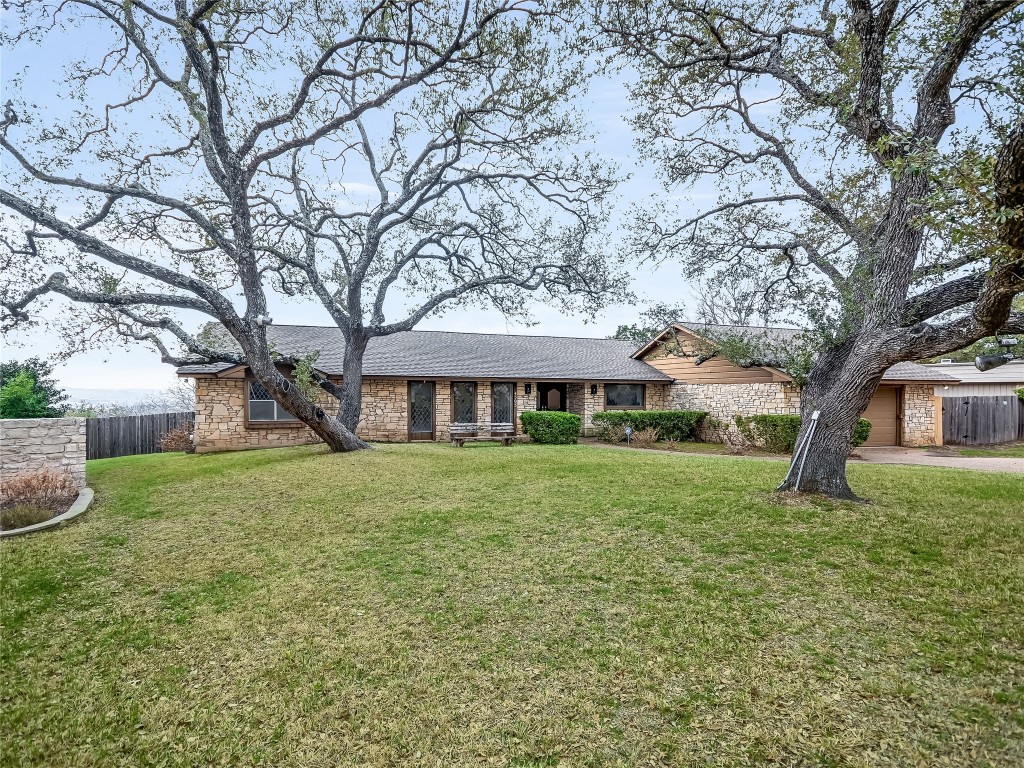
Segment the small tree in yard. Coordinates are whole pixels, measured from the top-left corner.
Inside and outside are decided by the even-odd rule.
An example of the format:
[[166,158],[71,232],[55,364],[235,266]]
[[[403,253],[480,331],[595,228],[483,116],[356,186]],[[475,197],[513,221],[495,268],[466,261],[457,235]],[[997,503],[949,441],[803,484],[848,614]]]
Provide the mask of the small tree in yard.
[[947,0],[931,3],[846,1],[772,3],[761,0],[728,3],[666,1],[606,3],[599,18],[610,40],[641,74],[632,92],[641,108],[635,122],[643,136],[643,151],[663,165],[669,184],[716,183],[721,199],[696,215],[680,218],[665,208],[642,215],[635,246],[648,258],[681,258],[690,277],[710,273],[764,279],[764,307],[777,316],[800,316],[809,329],[808,369],[801,399],[805,432],[812,411],[821,410],[821,420],[804,467],[801,489],[853,499],[844,468],[854,429],[885,371],[896,362],[943,355],[998,331],[1024,332],[1024,314],[1010,310],[1012,301],[1024,288],[1024,128],[1019,121],[1024,101],[1024,11],[1020,0]]
[[[411,329],[424,318],[453,304],[473,302],[521,316],[529,291],[567,307],[597,307],[617,277],[593,243],[613,180],[599,163],[570,153],[583,137],[569,107],[584,82],[584,68],[558,42],[574,23],[572,3],[487,0],[481,2],[228,0],[68,0],[62,3],[10,2],[8,48],[35,44],[65,30],[90,37],[96,59],[69,64],[65,108],[43,115],[24,96],[45,85],[17,79],[0,128],[0,146],[6,154],[0,204],[7,209],[3,296],[6,326],[29,322],[33,303],[55,293],[91,309],[85,316],[92,329],[155,345],[166,362],[244,362],[273,398],[338,451],[366,447],[354,434],[359,418],[363,355],[370,338]],[[346,342],[343,383],[315,382],[340,400],[336,417],[321,410],[305,388],[292,385],[276,368],[283,360],[267,345],[268,290],[320,303],[342,331]],[[202,314],[222,325],[224,333],[191,334],[179,312]]]

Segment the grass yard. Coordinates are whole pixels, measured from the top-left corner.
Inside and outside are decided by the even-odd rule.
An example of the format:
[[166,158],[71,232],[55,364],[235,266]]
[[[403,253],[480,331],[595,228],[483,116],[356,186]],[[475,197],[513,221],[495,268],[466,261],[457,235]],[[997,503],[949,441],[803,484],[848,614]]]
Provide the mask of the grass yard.
[[959,455],[973,457],[1024,458],[1024,443],[1013,443],[990,446],[961,447],[957,446],[951,448],[956,451]]
[[92,462],[88,470],[98,501],[80,521],[56,532],[0,544],[3,599],[2,764],[44,766],[555,766],[922,765],[1020,766],[1024,761],[1024,486],[1022,477],[921,467],[852,466],[852,485],[873,504],[779,503],[768,493],[786,470],[785,463],[614,450],[595,447],[392,445],[353,455],[330,455],[315,447],[201,456],[157,455]]

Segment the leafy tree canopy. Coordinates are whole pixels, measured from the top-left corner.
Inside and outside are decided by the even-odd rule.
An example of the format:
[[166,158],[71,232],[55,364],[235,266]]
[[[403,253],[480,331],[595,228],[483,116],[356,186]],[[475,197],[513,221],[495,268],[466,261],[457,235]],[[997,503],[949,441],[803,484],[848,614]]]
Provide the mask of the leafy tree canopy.
[[0,418],[49,418],[62,416],[66,413],[68,396],[52,377],[52,365],[44,359],[33,357],[22,362],[10,361],[0,363],[0,394],[3,404],[0,408]]

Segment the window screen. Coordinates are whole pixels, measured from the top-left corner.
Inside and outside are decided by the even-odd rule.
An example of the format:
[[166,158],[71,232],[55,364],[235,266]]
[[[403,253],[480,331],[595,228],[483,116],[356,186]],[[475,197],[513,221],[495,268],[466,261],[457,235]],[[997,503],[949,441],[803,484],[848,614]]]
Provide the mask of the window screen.
[[270,395],[263,385],[256,381],[249,381],[249,400],[249,421],[293,421],[297,419],[277,403]]
[[605,405],[609,408],[631,408],[644,409],[644,384],[605,384]]

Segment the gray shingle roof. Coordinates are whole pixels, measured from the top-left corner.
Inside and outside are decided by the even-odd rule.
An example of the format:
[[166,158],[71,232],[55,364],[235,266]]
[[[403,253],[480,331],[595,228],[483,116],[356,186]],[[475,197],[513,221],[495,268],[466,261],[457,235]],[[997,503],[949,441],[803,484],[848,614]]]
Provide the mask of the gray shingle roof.
[[910,362],[900,362],[889,368],[883,376],[883,381],[889,380],[935,382],[945,382],[956,383],[960,380],[955,376],[937,370],[933,367]]
[[973,363],[948,363],[930,364],[922,366],[933,372],[954,377],[962,383],[979,384],[1024,383],[1024,360],[1010,362],[1000,367],[984,372],[979,371]]
[[[371,339],[364,357],[363,376],[425,378],[482,378],[648,381],[672,381],[669,377],[646,363],[630,358],[635,346],[634,342],[605,339],[425,331],[409,331]],[[301,357],[319,351],[316,368],[329,375],[342,375],[345,339],[337,327],[274,325],[268,329],[268,338],[280,354]],[[228,363],[208,365],[189,365],[178,368],[180,375],[215,373],[233,367]]]
[[738,336],[753,340],[762,339],[773,344],[786,344],[798,338],[805,331],[799,328],[759,326],[726,325],[684,321],[676,324],[691,330],[699,335],[715,338]]

